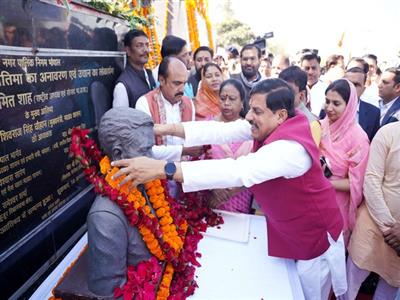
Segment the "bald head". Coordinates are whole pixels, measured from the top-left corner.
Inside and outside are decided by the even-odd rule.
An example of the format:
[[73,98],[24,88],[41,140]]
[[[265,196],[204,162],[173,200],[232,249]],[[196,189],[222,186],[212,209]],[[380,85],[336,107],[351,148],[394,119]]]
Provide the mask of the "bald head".
[[288,56],[283,54],[278,54],[278,55],[274,57],[272,64],[271,71],[271,76],[277,78],[278,78],[280,73],[284,70],[290,66],[290,61]]
[[182,61],[177,58],[173,57],[166,57],[161,61],[159,68],[159,76],[160,88],[164,98],[172,104],[174,104],[182,100],[183,93],[185,84],[188,77],[188,73],[185,65]]
[[154,124],[150,116],[143,112],[132,108],[120,107],[113,108],[106,112],[101,119],[98,130],[98,135],[101,148],[104,150],[105,154],[113,160],[136,157],[139,156],[152,156],[151,149],[154,144],[154,135],[153,128]]
[[180,59],[175,57],[171,57],[169,67],[168,67],[169,69],[180,70],[180,71],[185,70],[187,73],[187,69],[185,64]]
[[181,71],[181,73],[184,69],[187,74],[187,70],[185,64],[179,59],[175,57],[169,56],[164,58],[161,62],[159,66],[158,75],[160,77],[167,78],[171,73],[172,72]]

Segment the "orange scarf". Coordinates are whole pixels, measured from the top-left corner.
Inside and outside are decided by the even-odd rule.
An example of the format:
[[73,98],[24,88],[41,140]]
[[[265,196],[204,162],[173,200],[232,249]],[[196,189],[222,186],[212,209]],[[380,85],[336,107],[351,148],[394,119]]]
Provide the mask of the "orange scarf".
[[210,88],[206,82],[202,80],[199,85],[200,85],[195,101],[194,101],[196,117],[196,120],[204,120],[211,116],[213,117],[220,113],[219,98],[219,94],[215,92]]

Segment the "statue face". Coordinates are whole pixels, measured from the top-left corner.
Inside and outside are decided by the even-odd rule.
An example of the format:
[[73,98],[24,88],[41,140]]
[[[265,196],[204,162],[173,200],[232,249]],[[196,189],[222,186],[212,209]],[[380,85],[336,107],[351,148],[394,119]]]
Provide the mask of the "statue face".
[[153,145],[155,144],[154,139],[154,135],[153,126],[148,125],[144,125],[137,128],[133,129],[128,142],[121,145],[121,159],[131,158],[139,156],[143,156],[152,157],[152,152],[151,150]]
[[153,122],[150,116],[143,112],[138,110],[126,107],[118,107],[111,109],[104,114],[99,124],[98,133],[100,144],[106,155],[107,155],[113,160],[124,159],[142,156],[152,157],[152,147],[155,143],[153,127]]

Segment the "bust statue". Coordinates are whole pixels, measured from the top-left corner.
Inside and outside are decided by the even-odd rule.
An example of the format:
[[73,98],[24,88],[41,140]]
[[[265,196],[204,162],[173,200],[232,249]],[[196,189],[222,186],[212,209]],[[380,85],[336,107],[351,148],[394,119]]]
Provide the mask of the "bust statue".
[[[137,228],[130,225],[121,208],[107,197],[97,196],[90,210],[87,218],[88,234],[88,287],[91,292],[102,297],[112,297],[115,288],[123,285],[126,281],[127,265],[135,265],[144,260],[148,260],[151,256]],[[119,107],[121,108],[113,108],[105,113],[100,122],[98,129],[98,134],[100,145],[106,155],[112,160],[152,155],[151,149],[154,144],[153,122],[150,116],[138,110]]]

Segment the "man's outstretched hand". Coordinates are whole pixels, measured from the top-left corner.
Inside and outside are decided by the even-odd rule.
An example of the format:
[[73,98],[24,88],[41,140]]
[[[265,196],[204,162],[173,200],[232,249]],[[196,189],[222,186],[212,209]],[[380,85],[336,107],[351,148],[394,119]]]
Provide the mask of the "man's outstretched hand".
[[113,176],[113,179],[116,179],[123,175],[127,176],[121,181],[120,186],[122,186],[127,182],[131,181],[132,186],[136,187],[137,185],[145,183],[155,179],[165,179],[166,177],[164,169],[166,162],[162,160],[156,160],[151,158],[145,157],[137,157],[129,159],[124,159],[112,162],[112,165],[121,169]]

